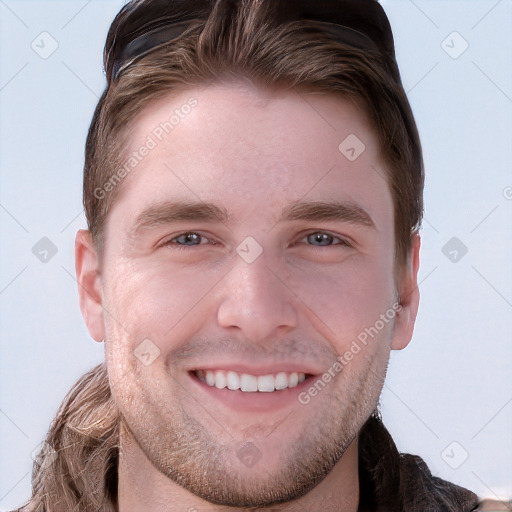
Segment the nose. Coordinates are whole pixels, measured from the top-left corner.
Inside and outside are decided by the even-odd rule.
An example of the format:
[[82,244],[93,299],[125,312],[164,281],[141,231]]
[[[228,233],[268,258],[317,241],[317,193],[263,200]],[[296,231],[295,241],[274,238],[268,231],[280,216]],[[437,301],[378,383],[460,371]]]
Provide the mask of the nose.
[[267,259],[264,251],[253,263],[247,263],[237,256],[232,268],[223,281],[223,286],[220,304],[218,310],[218,321],[219,325],[232,331],[255,343],[262,343],[273,337],[286,335],[297,326],[298,315],[293,302],[294,295],[286,283],[286,277],[281,273],[267,266]]

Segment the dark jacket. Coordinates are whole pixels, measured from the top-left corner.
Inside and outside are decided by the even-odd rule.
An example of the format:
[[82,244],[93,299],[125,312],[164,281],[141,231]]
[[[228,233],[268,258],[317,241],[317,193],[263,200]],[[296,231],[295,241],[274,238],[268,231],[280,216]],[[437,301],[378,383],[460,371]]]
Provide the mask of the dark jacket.
[[[482,505],[475,493],[457,485],[433,476],[425,463],[419,456],[403,453],[399,453],[391,436],[378,415],[371,415],[361,430],[359,438],[359,465],[360,501],[358,512],[465,512],[480,510],[478,505]],[[512,508],[492,508],[486,510],[512,510]]]

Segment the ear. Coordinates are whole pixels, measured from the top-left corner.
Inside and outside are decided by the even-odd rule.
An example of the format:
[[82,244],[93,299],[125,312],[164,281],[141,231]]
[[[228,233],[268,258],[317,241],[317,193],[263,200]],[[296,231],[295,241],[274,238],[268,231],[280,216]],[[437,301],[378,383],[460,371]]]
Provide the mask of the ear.
[[101,278],[99,270],[99,261],[96,249],[94,247],[90,232],[86,230],[79,230],[76,236],[75,243],[75,267],[78,285],[79,300],[81,312],[91,337],[96,341],[100,342],[104,340],[105,334],[101,288]]
[[402,269],[397,286],[401,308],[397,310],[391,346],[391,350],[402,350],[408,345],[412,337],[414,326],[419,305],[419,292],[417,278],[419,267],[419,255],[421,240],[419,234],[416,233],[412,235],[408,259],[406,267]]

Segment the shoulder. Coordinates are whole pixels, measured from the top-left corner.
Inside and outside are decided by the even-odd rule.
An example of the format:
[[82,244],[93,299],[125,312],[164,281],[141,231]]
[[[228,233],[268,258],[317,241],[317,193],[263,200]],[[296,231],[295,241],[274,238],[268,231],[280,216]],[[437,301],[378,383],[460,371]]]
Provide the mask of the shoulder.
[[478,510],[479,501],[477,495],[468,489],[433,475],[424,461],[420,456],[411,454],[401,453],[400,476],[401,488],[404,498],[405,510],[422,510],[426,507],[430,506],[429,510],[449,510],[455,512],[470,512]]
[[476,512],[489,512],[508,511],[512,511],[512,500],[508,501],[493,500],[489,499],[485,499],[479,503],[479,507],[476,510]]
[[410,510],[416,510],[415,506],[425,503],[435,502],[444,510],[471,512],[498,512],[505,511],[512,512],[512,501],[504,501],[478,498],[475,493],[460,486],[432,475],[428,467],[420,456],[401,453],[401,481],[404,485],[403,490],[407,490],[409,495],[415,503],[410,503]]

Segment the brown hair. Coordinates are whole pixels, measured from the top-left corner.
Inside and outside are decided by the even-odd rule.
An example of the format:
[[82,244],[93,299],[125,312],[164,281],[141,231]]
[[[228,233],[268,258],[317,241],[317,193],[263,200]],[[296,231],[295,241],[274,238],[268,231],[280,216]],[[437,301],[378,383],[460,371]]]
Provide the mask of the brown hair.
[[[388,172],[388,180],[394,203],[394,210],[397,264],[402,264],[407,257],[411,234],[419,228],[422,215],[423,166],[420,142],[410,107],[401,83],[395,61],[378,50],[364,50],[342,42],[304,20],[281,22],[272,7],[278,1],[242,0],[236,2],[219,0],[203,3],[208,6],[184,13],[187,1],[164,2],[174,10],[174,18],[195,16],[200,21],[192,21],[181,37],[152,51],[114,78],[113,73],[116,42],[131,32],[128,24],[134,22],[129,9],[147,6],[146,20],[138,20],[141,26],[155,18],[149,0],[130,3],[120,12],[111,26],[105,48],[105,66],[108,84],[96,108],[86,142],[83,200],[89,229],[101,255],[104,224],[121,183],[106,194],[98,193],[122,166],[130,133],[130,128],[139,113],[152,102],[162,97],[194,86],[241,78],[266,88],[285,88],[322,94],[337,94],[354,102],[366,115],[376,133]],[[105,367],[101,364],[80,379],[65,398],[48,433],[45,445],[33,470],[33,497],[21,511],[30,512],[113,511],[117,492],[118,412],[111,396]],[[360,5],[378,4],[372,0],[358,1]]]
[[[394,203],[396,258],[398,266],[405,262],[410,244],[411,233],[419,229],[423,210],[422,194],[424,177],[421,145],[411,109],[402,85],[394,56],[379,50],[359,49],[338,41],[331,35],[301,20],[282,23],[275,19],[279,14],[271,8],[273,2],[256,0],[231,2],[232,12],[225,12],[227,2],[220,0],[206,13],[199,13],[207,19],[192,22],[182,37],[155,50],[127,69],[115,80],[112,75],[115,64],[115,44],[132,21],[129,8],[125,8],[114,21],[107,38],[104,62],[109,84],[98,104],[87,137],[84,172],[83,201],[89,228],[96,246],[101,252],[105,219],[122,184],[113,184],[112,190],[105,191],[104,186],[117,176],[126,159],[131,126],[140,111],[159,98],[194,86],[242,78],[266,88],[285,88],[322,94],[337,94],[356,103],[366,115],[377,136],[384,161],[389,172],[387,176]],[[377,2],[356,0],[367,8]],[[134,5],[154,4],[143,1]]]
[[117,469],[119,414],[111,395],[105,364],[100,364],[80,378],[68,393],[60,406],[34,463],[32,473],[32,499],[24,506],[17,512],[113,512],[117,497]]

